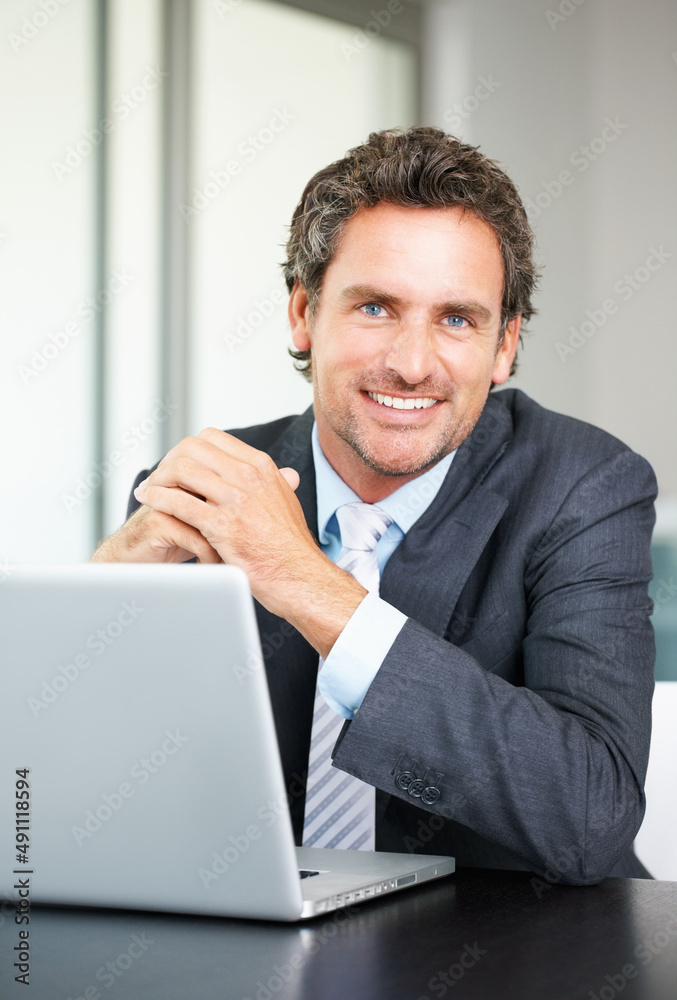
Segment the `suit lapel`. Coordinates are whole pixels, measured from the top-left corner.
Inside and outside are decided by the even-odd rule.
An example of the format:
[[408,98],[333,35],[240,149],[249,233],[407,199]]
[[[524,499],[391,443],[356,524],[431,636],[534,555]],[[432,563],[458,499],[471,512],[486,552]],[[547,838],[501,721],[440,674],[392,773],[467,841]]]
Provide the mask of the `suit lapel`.
[[513,430],[508,410],[497,400],[491,396],[474,430],[458,450],[443,484],[431,505],[413,526],[388,561],[381,580],[380,595],[404,613],[437,634],[443,635],[463,587],[508,503],[507,499],[482,484],[486,475],[508,446]]
[[317,513],[315,471],[312,454],[311,435],[314,419],[312,406],[302,414],[294,419],[275,444],[269,449],[269,453],[279,467],[291,466],[299,473],[300,483],[296,493],[305,515],[308,526],[315,537],[317,537]]

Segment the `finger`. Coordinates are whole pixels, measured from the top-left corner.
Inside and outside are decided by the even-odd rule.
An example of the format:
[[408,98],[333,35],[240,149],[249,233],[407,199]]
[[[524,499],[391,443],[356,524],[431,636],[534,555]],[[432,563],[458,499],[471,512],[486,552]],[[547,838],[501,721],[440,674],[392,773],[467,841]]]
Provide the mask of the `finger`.
[[[237,440],[229,435],[209,427],[197,437],[186,438],[168,453],[147,481],[154,485],[175,486],[207,499],[214,504],[221,504],[233,501],[239,504],[243,502],[245,494],[255,490],[267,488],[273,481],[279,480],[280,472],[270,456]],[[296,489],[299,481],[298,474],[292,470],[288,470],[291,475],[283,476],[292,489]],[[225,484],[241,492],[233,494],[223,490]],[[216,444],[201,435],[209,435],[220,444]],[[232,449],[227,450],[230,441],[233,445]],[[208,469],[213,475],[205,474]]]
[[271,457],[266,453],[249,445],[232,435],[208,426],[200,432],[195,440],[199,442],[207,442],[231,457],[240,461],[247,466],[256,468],[263,474],[273,471],[280,471]]
[[242,443],[222,432],[213,429],[208,429],[213,435],[216,441],[227,439],[243,447],[229,449],[214,443],[205,437],[189,437],[182,440],[179,444],[169,451],[149,478],[156,485],[174,486],[179,485],[183,486],[189,481],[187,477],[191,467],[188,463],[195,463],[210,470],[223,480],[239,486],[245,485],[254,486],[262,483],[266,475],[277,471],[275,464],[267,454]]
[[197,436],[197,440],[208,442],[213,446],[232,456],[246,462],[251,459],[256,455],[261,455],[266,454],[251,446],[232,435],[212,427],[208,427],[201,430]]
[[[177,488],[190,494],[199,500],[206,501],[216,505],[243,500],[232,486],[238,477],[237,470],[231,469],[234,459],[223,461],[223,453],[219,452],[222,468],[217,472],[205,466],[202,462],[184,454],[173,458],[162,465],[136,488],[141,491],[152,486],[156,487]],[[143,502],[143,492],[134,495]]]
[[174,547],[183,550],[188,558],[195,556],[200,564],[217,564],[222,562],[221,557],[198,530],[173,516],[154,511],[158,525],[153,543],[156,547],[169,548]]
[[113,535],[103,541],[92,557],[92,561],[107,562],[182,562],[196,555],[199,562],[213,563],[221,561],[219,555],[202,535],[197,530],[167,514],[142,506],[133,513],[122,528]]
[[230,434],[212,427],[206,427],[196,436],[188,436],[166,454],[158,466],[158,470],[175,459],[184,455],[191,457],[218,473],[223,472],[222,458],[224,454],[263,471],[277,468],[268,454],[247,444]]
[[153,485],[150,478],[135,488],[134,495],[144,505],[154,510],[170,516],[187,527],[191,527],[200,533],[208,529],[209,519],[209,512],[213,510],[208,504],[182,489]]
[[167,452],[152,475],[160,482],[164,485],[174,485],[169,478],[175,471],[178,464],[186,460],[191,460],[221,476],[228,455],[226,451],[204,438],[190,436],[183,439]]
[[296,491],[300,483],[300,477],[298,472],[292,468],[287,467],[279,469],[279,472],[293,490]]
[[224,456],[250,464],[256,464],[257,459],[261,461],[266,460],[270,463],[274,464],[267,454],[224,432],[212,427],[204,428],[197,436],[187,436],[171,449],[160,462],[160,466],[184,455],[190,456],[217,471]]

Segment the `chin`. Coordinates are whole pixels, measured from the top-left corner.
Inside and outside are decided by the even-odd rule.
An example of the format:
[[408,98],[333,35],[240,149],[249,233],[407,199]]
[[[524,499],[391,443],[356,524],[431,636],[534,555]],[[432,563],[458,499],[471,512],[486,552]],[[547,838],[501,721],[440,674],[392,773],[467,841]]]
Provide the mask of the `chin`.
[[425,471],[440,460],[453,449],[446,445],[431,452],[410,454],[397,456],[382,449],[375,450],[357,443],[351,442],[354,451],[367,466],[383,475],[393,477],[414,475]]

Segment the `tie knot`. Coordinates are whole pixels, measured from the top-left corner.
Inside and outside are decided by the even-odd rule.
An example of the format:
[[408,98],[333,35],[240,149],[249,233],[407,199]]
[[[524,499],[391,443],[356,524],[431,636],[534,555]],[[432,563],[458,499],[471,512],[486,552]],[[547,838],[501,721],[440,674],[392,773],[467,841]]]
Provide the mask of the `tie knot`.
[[336,514],[341,532],[341,541],[343,548],[355,551],[374,551],[379,540],[392,522],[392,518],[376,505],[359,502],[354,502],[342,506],[337,509]]

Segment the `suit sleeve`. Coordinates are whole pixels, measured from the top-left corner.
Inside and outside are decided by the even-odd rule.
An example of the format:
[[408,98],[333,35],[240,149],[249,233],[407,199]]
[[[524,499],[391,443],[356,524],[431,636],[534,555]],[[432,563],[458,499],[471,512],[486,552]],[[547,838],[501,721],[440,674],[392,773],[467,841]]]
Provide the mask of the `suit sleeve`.
[[649,463],[628,451],[600,463],[574,485],[552,520],[531,542],[521,579],[506,580],[506,607],[510,606],[510,587],[524,588],[528,610],[521,648],[524,683],[518,686],[489,671],[469,654],[409,618],[397,637],[335,753],[333,764],[410,803],[412,794],[399,776],[415,761],[432,793],[415,804],[466,826],[509,849],[529,869],[542,874],[552,870],[565,851],[574,859],[562,881],[583,885],[601,880],[631,845],[644,814],[643,788],[649,749],[654,650],[647,585],[651,575],[650,541],[656,485]]

